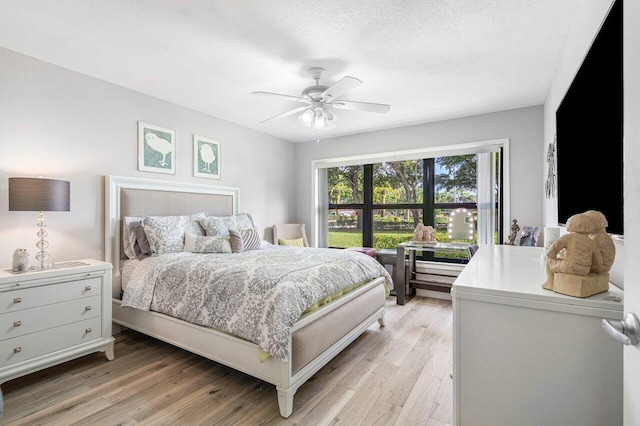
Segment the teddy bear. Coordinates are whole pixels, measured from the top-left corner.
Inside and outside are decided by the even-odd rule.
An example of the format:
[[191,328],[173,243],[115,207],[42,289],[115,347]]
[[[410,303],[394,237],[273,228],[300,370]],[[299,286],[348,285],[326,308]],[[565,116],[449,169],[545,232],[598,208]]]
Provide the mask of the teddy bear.
[[615,246],[612,239],[606,232],[607,220],[601,212],[591,210],[570,217],[566,225],[568,233],[556,240],[549,248],[546,254],[547,259],[546,264],[547,279],[542,287],[559,293],[577,297],[587,297],[602,292],[608,291],[609,283],[609,272],[615,257]]
[[29,263],[29,254],[26,249],[19,248],[14,251],[13,257],[12,268],[12,272],[24,272],[28,270],[30,266]]
[[609,272],[614,262],[616,250],[613,240],[606,231],[608,223],[605,217],[600,211],[590,210],[583,214],[593,219],[594,227],[589,234],[589,236],[596,244],[600,250],[603,259],[602,268],[594,267],[591,272]]

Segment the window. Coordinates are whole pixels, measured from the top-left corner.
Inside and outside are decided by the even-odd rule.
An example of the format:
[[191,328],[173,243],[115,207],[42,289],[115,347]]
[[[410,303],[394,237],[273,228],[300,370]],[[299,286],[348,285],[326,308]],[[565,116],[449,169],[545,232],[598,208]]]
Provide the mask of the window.
[[[395,249],[398,243],[412,239],[415,227],[420,223],[433,226],[436,230],[436,241],[463,241],[449,240],[447,234],[450,213],[456,208],[465,208],[473,213],[474,227],[478,225],[478,153],[398,161],[390,161],[367,164],[332,167],[326,168],[328,211],[326,225],[328,246],[339,248],[366,246],[378,249]],[[500,186],[494,183],[489,191],[492,202],[492,211],[497,212]],[[424,252],[424,259],[456,261],[451,254]],[[492,228],[495,240],[499,234],[496,224],[499,215],[492,214]],[[489,182],[499,182],[498,167],[491,167],[493,175]],[[465,242],[479,242],[478,233],[474,232],[473,239]],[[499,156],[495,152],[495,164],[500,165]]]

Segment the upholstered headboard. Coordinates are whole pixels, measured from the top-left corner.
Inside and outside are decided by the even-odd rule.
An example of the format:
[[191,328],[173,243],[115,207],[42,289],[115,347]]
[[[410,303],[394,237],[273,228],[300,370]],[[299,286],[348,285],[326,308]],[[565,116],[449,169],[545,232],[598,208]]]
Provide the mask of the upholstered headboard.
[[113,176],[105,176],[105,261],[112,263],[113,267],[113,280],[112,291],[114,297],[119,297],[120,291],[120,271],[121,261],[126,258],[123,251],[121,222],[125,216],[147,216],[184,215],[202,212],[206,212],[213,215],[228,215],[237,213],[238,197],[239,188],[221,187],[207,185]]

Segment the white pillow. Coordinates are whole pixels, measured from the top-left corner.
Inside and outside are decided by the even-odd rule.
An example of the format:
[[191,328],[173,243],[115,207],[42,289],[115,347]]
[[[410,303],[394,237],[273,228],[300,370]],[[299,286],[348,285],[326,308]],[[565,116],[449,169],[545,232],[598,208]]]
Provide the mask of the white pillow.
[[186,232],[185,235],[185,242],[183,251],[187,252],[202,253],[232,253],[232,249],[229,238],[214,236],[201,236]]

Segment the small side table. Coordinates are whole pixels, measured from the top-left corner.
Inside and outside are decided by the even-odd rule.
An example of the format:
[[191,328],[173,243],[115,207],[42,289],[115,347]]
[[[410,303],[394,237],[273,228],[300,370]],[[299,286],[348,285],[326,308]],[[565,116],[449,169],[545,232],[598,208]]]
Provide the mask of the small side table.
[[0,383],[95,352],[104,351],[108,360],[114,360],[114,339],[112,335],[112,307],[111,303],[112,265],[98,260],[85,259],[78,261],[57,263],[56,267],[44,270],[14,274],[7,270],[0,270]]
[[[471,256],[469,248],[471,244],[463,243],[421,243],[412,241],[400,243],[397,247],[395,275],[397,280],[396,290],[397,304],[402,305],[406,304],[416,293],[415,288],[411,286],[411,281],[415,274],[416,256],[416,252],[421,251],[430,251],[432,252],[441,251],[453,253],[462,253],[470,257]],[[408,270],[405,270],[405,258],[408,254]]]

